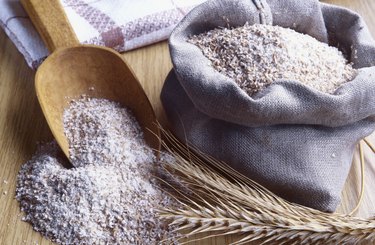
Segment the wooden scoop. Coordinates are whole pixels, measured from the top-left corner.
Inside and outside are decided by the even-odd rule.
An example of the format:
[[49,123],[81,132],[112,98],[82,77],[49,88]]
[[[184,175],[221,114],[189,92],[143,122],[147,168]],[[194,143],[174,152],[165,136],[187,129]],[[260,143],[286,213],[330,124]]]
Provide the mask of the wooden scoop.
[[35,84],[37,96],[43,112],[54,136],[64,153],[69,159],[69,150],[68,141],[64,133],[63,120],[63,112],[72,99],[77,99],[84,95],[97,98],[103,98],[118,102],[131,110],[143,129],[146,142],[152,148],[160,150],[160,141],[155,135],[159,136],[160,132],[156,124],[156,118],[151,105],[137,78],[120,55],[116,52],[108,48],[91,45],[80,45],[59,1],[60,0],[21,0],[24,7],[49,50],[52,54],[45,60],[36,73]]

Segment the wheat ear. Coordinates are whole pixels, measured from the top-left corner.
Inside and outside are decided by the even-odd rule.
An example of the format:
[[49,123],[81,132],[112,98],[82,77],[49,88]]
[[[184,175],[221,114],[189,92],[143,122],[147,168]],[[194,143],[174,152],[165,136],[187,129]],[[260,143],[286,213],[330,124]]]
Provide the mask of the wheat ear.
[[[173,181],[168,182],[174,191],[172,195],[181,202],[181,206],[177,208],[166,208],[159,210],[160,216],[189,237],[196,234],[207,234],[207,232],[215,232],[214,235],[207,235],[201,239],[213,236],[221,236],[235,234],[241,235],[240,239],[232,244],[243,244],[253,241],[259,241],[263,244],[354,244],[364,241],[369,244],[375,243],[375,218],[366,219],[335,213],[326,213],[286,201],[267,190],[258,184],[232,169],[223,163],[208,156],[179,142],[172,134],[163,130],[164,136],[171,144],[162,143],[168,152],[174,156],[177,161],[164,164],[164,169],[168,175],[173,177]],[[173,144],[173,148],[168,146]]]

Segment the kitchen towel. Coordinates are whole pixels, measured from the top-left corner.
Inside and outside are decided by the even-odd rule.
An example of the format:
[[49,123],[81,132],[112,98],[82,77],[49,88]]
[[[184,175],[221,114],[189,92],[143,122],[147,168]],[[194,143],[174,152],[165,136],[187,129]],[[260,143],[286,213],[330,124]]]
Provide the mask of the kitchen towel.
[[[84,44],[92,44],[110,47],[120,52],[134,49],[167,39],[170,33],[177,23],[196,5],[205,1],[203,0],[130,0],[60,0],[71,24],[80,42]],[[19,0],[0,0],[0,25],[22,54],[30,67],[36,69],[46,56],[48,56],[48,51],[44,45],[39,35],[33,26]]]

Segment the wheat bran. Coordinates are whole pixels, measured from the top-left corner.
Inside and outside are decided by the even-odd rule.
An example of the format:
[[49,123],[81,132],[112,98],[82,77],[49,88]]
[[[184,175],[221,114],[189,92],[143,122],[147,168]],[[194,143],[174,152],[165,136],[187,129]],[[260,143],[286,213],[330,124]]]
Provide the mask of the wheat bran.
[[357,73],[347,61],[343,55],[337,48],[329,46],[325,43],[320,42],[311,36],[299,33],[291,29],[278,26],[256,24],[252,25],[246,24],[244,26],[231,29],[225,28],[219,28],[197,35],[192,36],[188,41],[200,48],[205,56],[211,61],[212,67],[224,75],[231,78],[245,91],[251,96],[265,88],[272,83],[278,80],[289,80],[298,81],[322,92],[333,93],[340,85],[353,79]]

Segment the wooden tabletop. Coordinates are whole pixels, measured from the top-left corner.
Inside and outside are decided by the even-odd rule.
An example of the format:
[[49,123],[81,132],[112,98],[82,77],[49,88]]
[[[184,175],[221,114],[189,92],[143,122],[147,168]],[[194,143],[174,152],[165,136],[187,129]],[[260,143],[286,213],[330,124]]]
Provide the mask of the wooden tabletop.
[[[5,245],[32,244],[53,244],[36,233],[29,224],[21,221],[21,216],[18,203],[14,198],[17,173],[21,165],[31,157],[36,148],[37,142],[51,140],[52,136],[41,111],[34,90],[34,72],[27,66],[21,55],[1,29],[0,34],[0,244]],[[123,55],[135,72],[142,84],[162,124],[166,123],[159,97],[160,91],[165,78],[171,67],[168,49],[165,41],[154,45],[126,53]],[[373,191],[375,187],[375,156],[365,147],[366,160],[365,177],[365,194],[360,209],[355,215],[363,217],[368,217],[375,214],[375,195]],[[360,186],[360,168],[357,151],[354,157],[353,164],[342,195],[342,203],[337,212],[348,212],[356,205]],[[375,0],[330,0],[325,2],[345,6],[358,12],[364,17],[374,37],[375,35]],[[235,238],[226,237],[208,240],[193,244],[227,244]],[[369,137],[375,143],[375,134]]]

